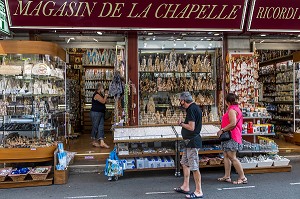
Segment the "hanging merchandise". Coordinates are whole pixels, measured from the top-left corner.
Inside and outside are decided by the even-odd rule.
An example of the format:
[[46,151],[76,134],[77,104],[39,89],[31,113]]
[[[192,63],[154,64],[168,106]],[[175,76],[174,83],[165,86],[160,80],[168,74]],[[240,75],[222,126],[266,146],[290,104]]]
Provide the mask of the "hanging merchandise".
[[124,93],[124,82],[122,80],[122,76],[121,78],[120,72],[116,71],[118,72],[115,72],[112,82],[110,83],[109,90],[109,94],[110,96],[119,97]]
[[125,116],[124,120],[125,124],[128,124],[129,120],[128,107],[128,101],[130,90],[129,92],[130,88],[130,84],[125,84],[124,100],[124,116]]
[[228,72],[230,81],[229,90],[239,96],[239,100],[242,104],[243,107],[249,104],[253,104],[258,103],[258,90],[259,86],[258,81],[258,65],[256,59],[252,53],[246,53],[244,54],[230,54],[228,61],[228,67],[229,71]]

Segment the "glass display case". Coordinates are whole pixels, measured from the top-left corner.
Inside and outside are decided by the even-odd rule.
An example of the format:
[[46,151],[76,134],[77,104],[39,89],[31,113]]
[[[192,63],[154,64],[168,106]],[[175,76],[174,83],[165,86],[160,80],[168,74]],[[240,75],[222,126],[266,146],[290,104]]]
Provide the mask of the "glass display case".
[[66,136],[67,132],[68,109],[68,105],[66,104],[65,89],[66,84],[65,79],[66,71],[66,65],[64,61],[58,57],[44,54],[16,54],[10,53],[2,57],[0,69],[0,97],[1,137],[1,147],[8,148],[14,148],[46,146],[52,145],[56,141]]

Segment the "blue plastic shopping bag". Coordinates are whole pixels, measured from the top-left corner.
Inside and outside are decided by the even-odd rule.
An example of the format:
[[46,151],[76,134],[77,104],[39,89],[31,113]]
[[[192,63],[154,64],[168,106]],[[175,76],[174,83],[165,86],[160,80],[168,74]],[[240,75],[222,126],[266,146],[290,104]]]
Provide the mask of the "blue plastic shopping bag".
[[105,175],[109,177],[118,177],[123,175],[123,167],[120,165],[122,165],[117,155],[117,150],[115,147],[110,153],[108,158],[106,160]]

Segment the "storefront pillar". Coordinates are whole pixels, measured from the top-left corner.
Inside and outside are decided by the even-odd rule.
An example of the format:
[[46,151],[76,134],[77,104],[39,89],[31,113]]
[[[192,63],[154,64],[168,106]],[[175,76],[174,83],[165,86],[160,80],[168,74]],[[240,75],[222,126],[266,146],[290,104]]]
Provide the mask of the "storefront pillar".
[[[128,79],[130,79],[134,85],[138,88],[139,81],[138,80],[138,35],[136,31],[134,31],[128,33]],[[129,117],[132,118],[129,123],[130,123],[131,126],[139,124],[138,123],[138,107],[137,109],[138,101],[138,95],[134,95],[133,98],[133,103],[137,104],[136,105],[133,112],[131,110]],[[134,115],[133,117],[133,113],[134,111]]]

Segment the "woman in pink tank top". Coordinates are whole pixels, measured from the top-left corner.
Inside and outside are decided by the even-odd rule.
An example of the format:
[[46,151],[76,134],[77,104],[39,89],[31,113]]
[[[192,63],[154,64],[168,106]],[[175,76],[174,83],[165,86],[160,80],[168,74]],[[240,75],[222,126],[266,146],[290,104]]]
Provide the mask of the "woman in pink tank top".
[[[228,107],[227,112],[223,115],[221,125],[221,130],[217,133],[219,137],[223,132],[227,131],[231,131],[231,140],[227,141],[221,142],[221,146],[223,151],[224,157],[224,165],[225,173],[223,177],[218,179],[218,181],[227,182],[231,182],[234,184],[246,184],[248,183],[247,179],[244,174],[242,166],[240,162],[236,157],[237,151],[242,149],[242,130],[243,118],[242,113],[239,107],[237,102],[238,98],[234,93],[228,93],[225,99],[225,103]],[[231,179],[231,165],[233,165],[239,176],[237,180],[232,182]]]

